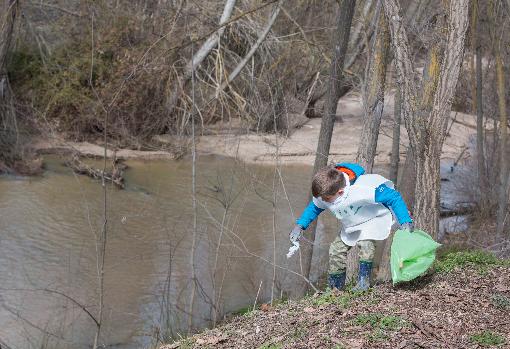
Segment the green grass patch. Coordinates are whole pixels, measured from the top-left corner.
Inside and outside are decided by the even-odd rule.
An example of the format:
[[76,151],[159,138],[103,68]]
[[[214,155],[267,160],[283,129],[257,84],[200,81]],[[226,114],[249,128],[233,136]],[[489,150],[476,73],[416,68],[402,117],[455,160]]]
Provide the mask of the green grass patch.
[[247,306],[234,311],[232,313],[233,316],[251,316],[251,313],[253,313],[253,306]]
[[499,294],[494,294],[492,297],[492,301],[493,305],[500,309],[507,310],[509,310],[510,308],[510,299],[507,297],[503,295]]
[[355,317],[353,321],[353,324],[358,325],[370,325],[371,327],[375,327],[378,323],[380,319],[382,316],[382,314],[374,313],[370,313],[372,314],[360,314]]
[[403,328],[409,326],[409,322],[398,316],[379,314],[381,313],[370,313],[368,314],[360,314],[355,317],[351,322],[353,325],[370,326],[373,331],[367,335],[367,339],[371,342],[379,342],[387,340],[389,337],[388,333],[399,331]]
[[510,266],[510,261],[497,258],[494,254],[485,251],[475,250],[473,251],[458,251],[446,253],[439,257],[435,264],[435,270],[440,273],[448,273],[459,267],[471,266],[477,269],[482,274],[487,272],[492,267],[500,265],[506,265]]
[[361,292],[349,291],[341,293],[336,293],[331,290],[328,290],[316,298],[311,297],[311,303],[316,306],[327,305],[338,305],[345,308],[350,304],[352,300],[365,296],[367,292]]
[[389,315],[385,315],[378,313],[370,313],[368,314],[360,314],[355,317],[351,322],[355,325],[369,325],[373,328],[384,331],[397,331],[408,325],[407,321],[398,316]]
[[307,332],[306,328],[300,327],[296,327],[292,333],[291,336],[295,339],[300,339],[306,336]]
[[503,344],[505,344],[506,340],[504,337],[497,333],[490,331],[487,330],[482,332],[481,333],[470,336],[470,341],[474,343],[476,343],[482,346],[499,346]]

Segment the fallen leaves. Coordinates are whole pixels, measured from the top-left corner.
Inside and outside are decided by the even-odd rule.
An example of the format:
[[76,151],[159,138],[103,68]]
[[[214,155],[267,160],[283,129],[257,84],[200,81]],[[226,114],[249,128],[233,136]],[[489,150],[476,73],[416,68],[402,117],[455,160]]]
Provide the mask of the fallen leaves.
[[[489,329],[496,331],[507,340],[505,344],[497,348],[510,348],[510,326],[507,313],[506,303],[510,296],[510,267],[498,267],[492,272],[483,276],[475,270],[464,269],[445,275],[437,275],[422,284],[397,287],[386,285],[377,286],[371,292],[353,300],[346,307],[333,301],[326,304],[316,305],[320,295],[274,308],[267,304],[260,305],[260,310],[249,317],[243,316],[232,319],[229,323],[210,331],[195,336],[193,348],[259,348],[269,344],[273,347],[284,349],[293,348],[300,349],[309,348],[330,349],[336,346],[353,349],[388,349],[449,348],[454,349],[479,348],[478,344],[472,342],[470,338],[474,334]],[[391,331],[382,330],[367,324],[357,324],[353,320],[361,314],[382,314],[387,317],[401,318],[408,324]],[[337,292],[332,297],[343,297],[347,293]],[[179,346],[161,348],[168,349],[180,348]]]
[[208,337],[203,338],[199,338],[196,340],[196,344],[201,345],[214,345],[222,342],[226,340],[227,340],[228,337],[226,336],[219,336],[221,337],[215,336],[210,336]]
[[273,307],[269,304],[263,303],[265,304],[261,304],[260,309],[261,311],[266,312],[270,311],[272,308]]

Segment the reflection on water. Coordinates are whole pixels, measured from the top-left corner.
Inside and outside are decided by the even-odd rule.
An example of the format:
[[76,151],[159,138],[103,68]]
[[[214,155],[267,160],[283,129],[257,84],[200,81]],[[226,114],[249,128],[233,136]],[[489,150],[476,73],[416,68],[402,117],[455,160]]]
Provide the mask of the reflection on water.
[[[46,160],[47,170],[42,177],[26,179],[4,177],[0,178],[0,257],[1,279],[0,338],[13,347],[38,347],[85,348],[91,345],[95,329],[94,322],[82,308],[93,314],[97,313],[96,237],[102,226],[102,191],[98,182],[85,177],[73,175],[71,171],[61,165],[62,159],[53,157]],[[162,161],[142,162],[130,161],[126,176],[127,190],[108,189],[108,239],[105,276],[105,306],[102,342],[114,348],[137,348],[148,346],[153,338],[173,335],[186,330],[189,293],[191,288],[190,255],[192,241],[191,182],[191,165],[189,161],[172,162]],[[275,212],[276,260],[280,266],[296,268],[295,260],[288,261],[285,256],[288,245],[287,233],[304,204],[309,187],[311,168],[302,166],[282,166],[282,182],[271,166],[247,166],[228,159],[204,156],[198,163],[198,228],[195,258],[196,290],[193,325],[197,329],[211,323],[217,309],[219,321],[224,314],[252,304],[262,280],[260,301],[269,300],[273,267],[256,256],[273,261],[273,212]],[[283,270],[277,270],[275,297],[287,294],[295,282],[295,276]],[[335,220],[326,219],[330,234],[334,232]],[[324,254],[329,246],[325,243],[318,248]],[[273,210],[273,187],[276,191],[276,205]]]

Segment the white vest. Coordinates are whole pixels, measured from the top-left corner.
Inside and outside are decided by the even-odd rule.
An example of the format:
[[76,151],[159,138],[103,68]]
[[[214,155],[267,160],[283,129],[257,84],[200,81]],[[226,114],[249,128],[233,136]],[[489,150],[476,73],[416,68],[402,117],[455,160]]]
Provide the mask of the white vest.
[[344,193],[332,203],[328,203],[320,198],[313,198],[313,201],[316,206],[323,209],[328,209],[342,222],[342,229],[340,233],[340,237],[344,243],[350,246],[354,246],[359,240],[384,240],[389,236],[391,228],[393,224],[393,217],[391,211],[382,204],[375,201],[375,189],[379,186],[383,184],[391,188],[394,187],[393,183],[389,180],[377,174],[368,174],[359,176],[355,183],[350,186],[348,176],[343,172],[347,184],[344,189]]

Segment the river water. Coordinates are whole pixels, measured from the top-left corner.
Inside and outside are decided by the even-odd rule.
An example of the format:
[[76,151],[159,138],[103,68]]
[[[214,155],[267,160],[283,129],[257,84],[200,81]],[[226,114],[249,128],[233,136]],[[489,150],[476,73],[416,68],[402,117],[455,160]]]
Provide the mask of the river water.
[[[45,159],[46,170],[40,178],[0,177],[0,288],[0,339],[13,348],[89,348],[95,332],[95,325],[91,317],[97,314],[98,290],[96,242],[103,223],[103,193],[99,182],[86,177],[74,175],[71,170],[62,165],[64,159],[54,156]],[[168,338],[186,330],[188,325],[187,313],[191,288],[191,254],[193,237],[190,161],[127,161],[126,190],[108,187],[108,234],[105,264],[105,294],[101,343],[110,348],[148,348],[155,338]],[[196,280],[193,325],[194,330],[202,328],[215,318],[214,309],[218,309],[218,321],[225,314],[253,304],[259,289],[258,302],[268,301],[271,296],[273,273],[273,256],[279,266],[273,291],[275,297],[292,295],[297,276],[281,268],[297,269],[298,255],[287,261],[288,233],[296,215],[303,209],[309,188],[311,166],[282,166],[279,173],[274,166],[245,165],[230,159],[209,156],[200,158],[197,169],[197,209],[198,213],[194,263]],[[316,247],[323,257],[327,252],[327,241],[318,241]],[[333,219],[325,219],[331,233],[335,231],[336,223]]]
[[[71,170],[62,165],[65,159],[53,156],[45,158],[46,170],[42,176],[34,178],[0,177],[0,340],[14,348],[90,348],[95,332],[94,316],[98,313],[97,238],[103,224],[103,195],[100,183],[87,177],[74,175]],[[287,269],[299,272],[299,254],[288,260],[285,256],[289,247],[288,232],[305,205],[310,183],[311,167],[298,165],[272,166],[247,165],[230,159],[212,156],[202,156],[197,164],[197,227],[194,247],[195,293],[192,328],[198,330],[222,319],[224,315],[259,302],[268,302],[273,294],[275,298],[292,296],[300,278]],[[187,331],[189,303],[192,286],[191,254],[193,243],[193,223],[191,189],[191,164],[189,160],[177,161],[127,161],[129,168],[125,173],[126,189],[120,190],[109,186],[107,193],[108,222],[107,249],[105,262],[104,313],[101,342],[107,348],[149,348],[159,339],[165,341]],[[312,265],[316,276],[326,271],[328,246],[339,226],[331,215],[321,215],[321,237],[314,247],[317,258]],[[460,190],[449,187],[452,181],[443,183],[444,200]],[[278,266],[273,287],[273,259]],[[100,168],[101,162],[91,162]],[[376,169],[383,174],[385,169]]]

